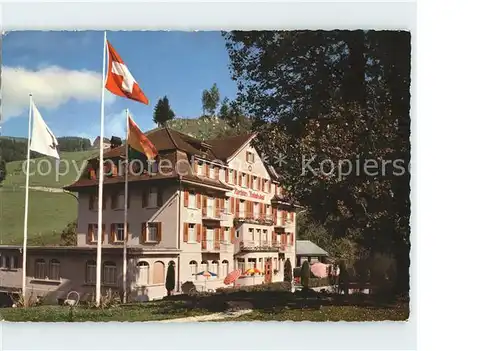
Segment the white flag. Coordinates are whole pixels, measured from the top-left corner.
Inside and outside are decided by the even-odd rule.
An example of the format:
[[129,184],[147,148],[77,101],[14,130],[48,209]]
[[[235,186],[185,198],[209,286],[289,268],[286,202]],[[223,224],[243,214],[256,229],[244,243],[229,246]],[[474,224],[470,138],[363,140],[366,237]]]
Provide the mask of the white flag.
[[58,144],[57,140],[52,132],[48,127],[42,117],[40,113],[36,107],[34,103],[32,104],[33,122],[33,126],[31,139],[30,150],[35,151],[41,154],[59,159],[59,154],[57,148]]

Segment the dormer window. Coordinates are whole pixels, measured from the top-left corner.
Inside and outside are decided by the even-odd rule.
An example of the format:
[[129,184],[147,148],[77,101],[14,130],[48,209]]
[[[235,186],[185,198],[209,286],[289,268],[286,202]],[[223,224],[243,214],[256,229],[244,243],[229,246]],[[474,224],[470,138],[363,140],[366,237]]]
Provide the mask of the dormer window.
[[246,154],[246,161],[249,163],[254,163],[254,156],[255,156],[253,152],[247,151]]
[[197,175],[200,176],[203,174],[203,170],[204,164],[202,162],[198,162],[197,167]]
[[215,177],[215,172],[214,167],[215,166],[211,165],[209,167],[209,178],[214,179]]

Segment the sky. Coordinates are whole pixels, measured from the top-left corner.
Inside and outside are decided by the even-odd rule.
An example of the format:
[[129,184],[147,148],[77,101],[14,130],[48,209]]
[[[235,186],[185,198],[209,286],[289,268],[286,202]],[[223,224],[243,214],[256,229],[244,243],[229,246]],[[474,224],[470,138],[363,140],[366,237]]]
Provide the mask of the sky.
[[[29,93],[33,93],[33,100],[47,124],[56,136],[81,136],[93,140],[100,132],[100,118],[103,50],[103,31],[21,31],[7,33],[2,40],[2,135],[24,137],[28,136],[28,119]],[[150,102],[146,105],[105,92],[105,137],[114,135],[123,137],[125,133],[125,108],[129,109],[135,121],[144,132],[157,126],[152,121],[154,106],[159,98],[166,94],[177,116],[185,118],[199,117],[202,111],[201,94],[215,82],[219,88],[221,97],[235,98],[237,89],[235,82],[230,79],[229,58],[221,32],[180,32],[112,31],[107,33],[107,38],[123,60]]]

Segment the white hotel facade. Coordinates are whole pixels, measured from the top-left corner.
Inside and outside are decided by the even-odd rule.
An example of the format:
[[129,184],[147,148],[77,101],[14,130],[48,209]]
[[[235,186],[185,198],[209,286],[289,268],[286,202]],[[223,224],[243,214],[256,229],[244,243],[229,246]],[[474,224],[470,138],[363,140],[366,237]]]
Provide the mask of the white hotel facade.
[[[255,266],[262,274],[241,277],[235,284],[248,285],[283,280],[284,263],[288,259],[295,268],[295,207],[287,198],[272,167],[265,166],[251,143],[255,136],[251,134],[206,141],[201,141],[164,127],[145,133],[159,151],[159,159],[151,169],[129,176],[129,202],[124,204],[124,177],[120,165],[125,153],[123,145],[107,150],[104,155],[107,166],[104,184],[102,262],[102,278],[103,290],[121,291],[123,242],[127,240],[128,294],[132,299],[145,300],[161,298],[166,295],[165,280],[168,265],[175,265],[176,291],[180,291],[181,284],[191,280],[199,290],[222,288],[225,275],[235,269],[246,270]],[[90,295],[95,287],[97,223],[98,159],[91,159],[88,168],[74,184],[65,188],[78,194],[77,247],[28,247],[27,287],[34,295],[53,300],[63,300],[69,291],[78,291],[82,297]],[[0,291],[18,291],[21,285],[21,248],[13,246],[0,246]],[[128,236],[124,232],[124,208],[128,205]],[[193,274],[205,270],[215,273],[215,277],[207,278]]]

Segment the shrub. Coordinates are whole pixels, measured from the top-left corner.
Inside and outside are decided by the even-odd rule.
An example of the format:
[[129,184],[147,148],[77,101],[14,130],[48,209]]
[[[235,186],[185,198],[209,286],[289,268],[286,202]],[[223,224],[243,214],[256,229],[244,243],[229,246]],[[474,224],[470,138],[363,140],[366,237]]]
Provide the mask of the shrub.
[[186,281],[188,282],[184,282],[181,286],[181,289],[184,294],[188,294],[193,288],[196,290],[196,288],[195,284],[191,281]]
[[175,268],[173,264],[169,264],[167,271],[165,287],[166,287],[168,294],[168,296],[170,296],[175,287]]
[[310,274],[310,267],[308,262],[306,261],[305,261],[302,266],[301,271],[301,285],[305,288],[309,288]]
[[256,285],[243,286],[238,288],[231,287],[225,288],[220,288],[216,289],[216,292],[221,293],[227,294],[239,292],[251,292],[274,291],[276,292],[281,291],[290,291],[291,287],[291,282],[275,282],[271,283]]
[[310,278],[309,281],[309,287],[312,288],[318,287],[327,286],[331,285],[331,282],[329,278],[327,277],[323,278]]
[[301,274],[301,267],[295,267],[297,268],[293,268],[293,277],[296,278],[300,278]]
[[292,266],[290,260],[287,258],[286,262],[285,260],[284,273],[284,281],[287,282],[291,282],[292,280]]

